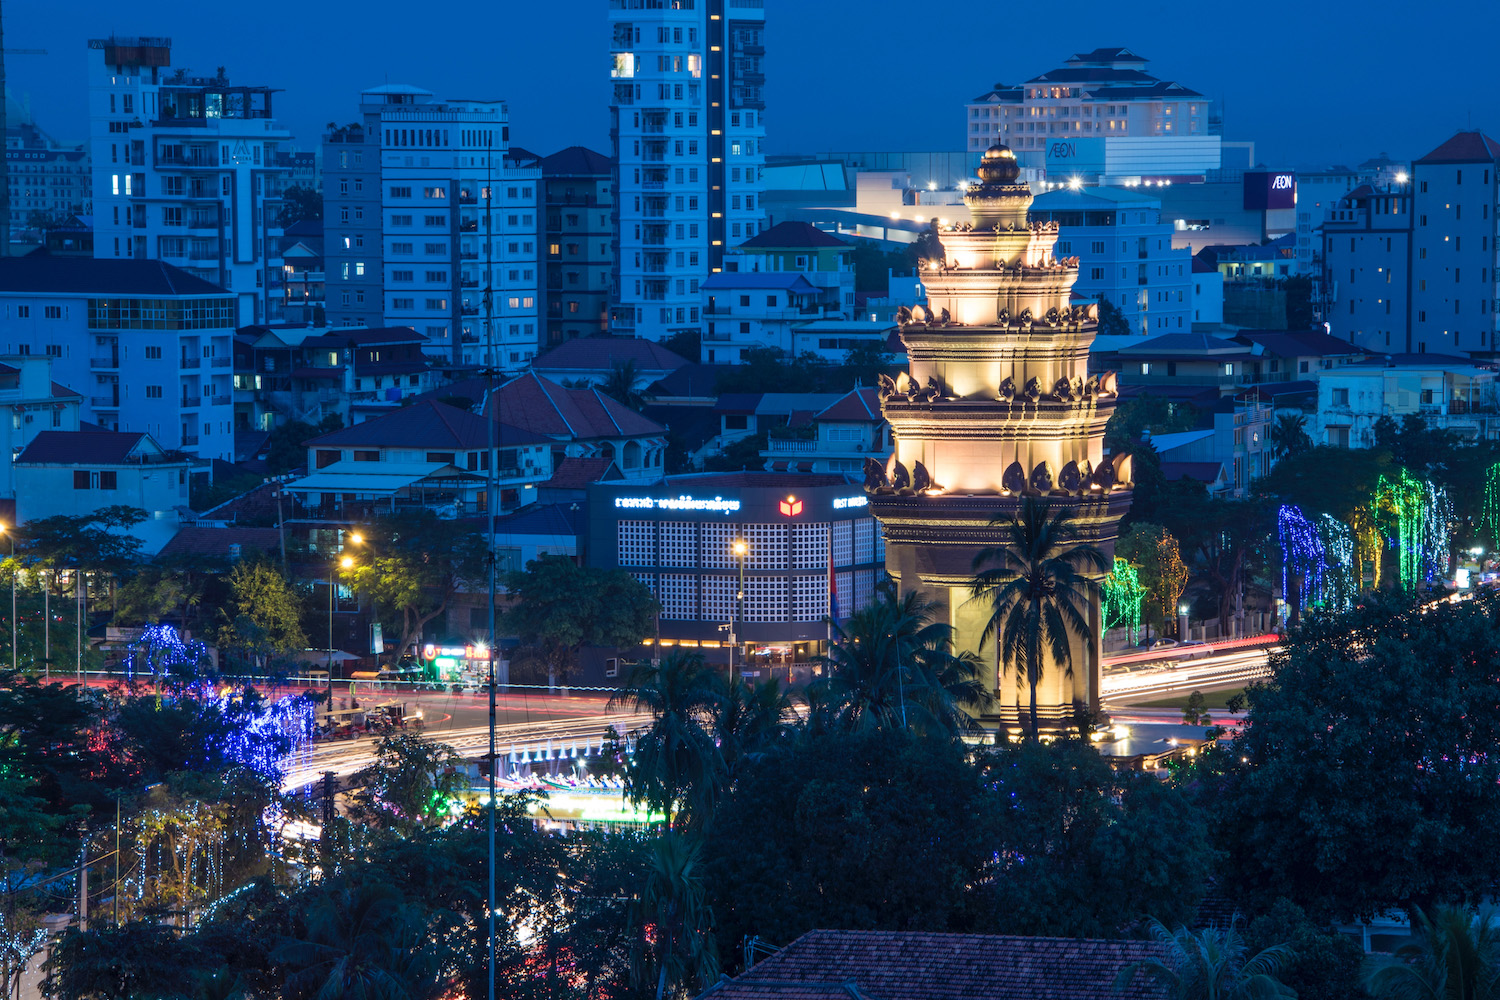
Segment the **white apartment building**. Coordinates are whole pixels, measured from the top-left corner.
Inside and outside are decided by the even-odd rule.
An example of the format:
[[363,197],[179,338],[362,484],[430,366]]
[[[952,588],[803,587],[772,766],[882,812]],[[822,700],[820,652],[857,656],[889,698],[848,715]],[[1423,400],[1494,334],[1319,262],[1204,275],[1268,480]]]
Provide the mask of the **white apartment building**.
[[998,84],[966,105],[966,149],[977,154],[997,143],[1011,147],[1023,168],[1044,169],[1049,177],[1105,177],[1120,181],[1158,176],[1202,175],[1221,166],[1222,126],[1210,98],[1172,81],[1164,81],[1144,71],[1148,60],[1124,48],[1112,47],[1074,55],[1061,66],[1016,85]]
[[0,355],[51,357],[53,380],[83,396],[82,418],[112,431],[148,434],[167,451],[184,451],[205,459],[233,460],[232,340],[236,327],[236,298],[224,289],[157,260],[108,260],[38,255],[0,259]]
[[610,332],[659,340],[678,332],[700,330],[703,279],[721,269],[725,250],[764,229],[764,0],[610,0],[611,68],[616,205],[615,271]]
[[50,430],[75,431],[79,429],[81,398],[77,393],[52,380],[52,357],[42,355],[0,357],[0,497],[15,498],[14,459],[41,432]]
[[1117,187],[1062,188],[1036,196],[1031,208],[1031,220],[1057,222],[1060,231],[1053,251],[1058,258],[1079,257],[1079,277],[1073,288],[1075,296],[1107,300],[1122,312],[1136,335],[1149,336],[1190,330],[1193,319],[1192,260],[1190,250],[1172,247],[1173,225],[1160,220],[1160,200],[1139,190]]
[[359,125],[329,132],[324,145],[326,308],[332,324],[411,327],[426,336],[430,355],[451,364],[486,364],[485,293],[491,292],[497,365],[518,371],[538,352],[541,293],[542,189],[540,160],[510,146],[507,105],[502,101],[442,101],[426,90],[406,85],[385,85],[361,92]]
[[89,95],[95,258],[162,260],[233,294],[239,324],[277,322],[281,317],[280,268],[278,216],[292,166],[285,152],[292,136],[272,118],[272,87],[231,85],[224,76],[190,77],[185,69],[171,68],[171,39],[113,37],[89,40]]

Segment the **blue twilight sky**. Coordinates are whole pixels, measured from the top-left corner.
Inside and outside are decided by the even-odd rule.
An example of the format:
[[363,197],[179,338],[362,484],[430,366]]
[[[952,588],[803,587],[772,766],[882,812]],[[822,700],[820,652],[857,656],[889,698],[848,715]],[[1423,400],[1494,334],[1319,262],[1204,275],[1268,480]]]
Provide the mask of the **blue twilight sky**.
[[[1452,0],[1423,4],[1408,0],[1212,2],[1177,0],[1080,0],[1048,3],[936,0],[766,0],[769,152],[964,149],[963,103],[998,81],[1016,83],[1059,65],[1068,54],[1101,46],[1124,45],[1152,60],[1147,69],[1223,101],[1226,139],[1254,140],[1258,159],[1274,167],[1352,164],[1383,151],[1403,160],[1420,156],[1459,128],[1478,127],[1500,135],[1500,76],[1487,48],[1500,23],[1496,0]],[[509,99],[513,142],[544,154],[577,143],[608,153],[607,0],[304,0],[300,2],[211,4],[198,0],[9,0],[4,5],[6,47],[50,49],[48,56],[12,56],[6,65],[12,94],[29,99],[38,124],[65,142],[86,137],[86,39],[111,33],[172,36],[175,63],[207,74],[223,64],[234,82],[278,86],[277,115],[310,150],[326,122],[352,120],[359,89],[384,82],[409,82],[449,97]]]

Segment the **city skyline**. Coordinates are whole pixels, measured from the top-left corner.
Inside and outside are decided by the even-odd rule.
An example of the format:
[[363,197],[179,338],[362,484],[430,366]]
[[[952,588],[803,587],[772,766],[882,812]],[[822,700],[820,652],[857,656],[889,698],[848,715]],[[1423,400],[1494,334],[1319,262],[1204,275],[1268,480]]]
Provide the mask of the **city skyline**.
[[[1351,164],[1384,152],[1400,160],[1420,156],[1458,128],[1493,128],[1500,117],[1500,95],[1487,87],[1482,63],[1447,58],[1451,21],[1401,23],[1401,30],[1356,37],[1334,10],[1301,10],[1296,24],[1268,15],[1250,24],[1182,3],[1158,3],[1155,18],[1124,17],[1117,6],[1084,2],[1071,7],[1065,27],[1051,11],[943,3],[914,18],[890,0],[826,0],[811,6],[771,0],[767,10],[767,145],[770,155],[850,149],[935,150],[964,148],[963,104],[996,82],[1018,83],[1058,65],[1068,54],[1101,45],[1125,45],[1150,59],[1149,71],[1199,90],[1224,106],[1225,139],[1255,141],[1257,161],[1285,168]],[[504,99],[510,103],[513,142],[543,155],[576,143],[607,152],[609,92],[604,73],[609,48],[606,0],[577,0],[566,8],[474,9],[473,30],[455,34],[450,17],[427,24],[394,16],[403,9],[385,1],[367,4],[356,21],[328,7],[308,10],[292,32],[280,21],[235,23],[232,35],[189,4],[171,0],[122,22],[118,9],[96,0],[76,0],[66,21],[41,0],[11,0],[5,11],[8,43],[17,48],[47,48],[48,56],[14,56],[6,66],[12,95],[29,103],[35,121],[61,141],[81,141],[86,133],[86,40],[110,33],[170,35],[183,63],[206,75],[222,64],[234,82],[279,87],[278,114],[304,150],[315,148],[326,122],[350,120],[361,89],[385,83],[407,83],[470,99]],[[1445,106],[1436,112],[1415,83],[1395,90],[1393,76],[1416,82],[1441,71]],[[488,71],[475,38],[494,36],[498,63]],[[878,115],[829,113],[851,95]],[[1381,8],[1398,17],[1405,8],[1380,3],[1360,24],[1382,23]],[[995,44],[957,45],[954,27],[961,22],[963,39],[993,35]],[[1198,37],[1224,38],[1232,31],[1236,46],[1193,46]],[[1453,14],[1487,17],[1481,3],[1464,3]],[[535,44],[561,29],[568,31],[567,45]],[[886,54],[892,37],[902,39],[902,50]],[[1349,55],[1330,50],[1335,38]]]

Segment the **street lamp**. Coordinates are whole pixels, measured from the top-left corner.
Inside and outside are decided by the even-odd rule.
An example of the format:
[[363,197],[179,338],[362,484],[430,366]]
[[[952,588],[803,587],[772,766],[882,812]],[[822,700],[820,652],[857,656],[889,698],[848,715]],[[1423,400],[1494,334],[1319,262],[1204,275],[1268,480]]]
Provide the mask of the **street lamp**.
[[742,626],[745,584],[745,567],[749,544],[742,538],[735,538],[730,549],[739,563],[739,582],[729,639],[730,643],[730,682],[734,680],[734,650],[738,637],[738,628]]
[[354,559],[347,555],[340,558],[330,575],[327,660],[328,678],[328,686],[330,701],[330,711],[332,707],[333,685],[333,673],[332,668],[334,648],[333,640],[335,605],[335,599],[337,584],[337,569],[342,568],[346,572],[354,566]]
[[12,671],[17,672],[18,623],[17,616],[16,577],[18,568],[15,564],[14,535],[4,524],[0,522],[0,534],[4,535],[9,545],[10,560],[12,564],[11,569],[11,629]]

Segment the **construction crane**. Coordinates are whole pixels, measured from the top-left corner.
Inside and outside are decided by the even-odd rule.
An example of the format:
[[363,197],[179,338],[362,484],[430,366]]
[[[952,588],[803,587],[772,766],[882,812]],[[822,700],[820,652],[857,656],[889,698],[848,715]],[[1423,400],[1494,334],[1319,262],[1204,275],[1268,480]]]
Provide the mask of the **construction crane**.
[[[8,133],[8,105],[5,97],[6,91],[5,57],[11,55],[47,55],[46,49],[8,49],[3,47],[3,0],[0,0],[0,145]],[[0,257],[10,253],[11,207],[8,158],[0,163]]]

